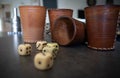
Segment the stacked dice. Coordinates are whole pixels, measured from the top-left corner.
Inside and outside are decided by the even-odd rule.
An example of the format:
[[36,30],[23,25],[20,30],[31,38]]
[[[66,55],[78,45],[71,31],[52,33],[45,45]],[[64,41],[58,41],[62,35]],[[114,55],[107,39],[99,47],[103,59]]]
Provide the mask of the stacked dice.
[[45,41],[38,41],[36,44],[36,48],[41,51],[35,55],[34,60],[34,64],[36,68],[42,70],[46,70],[52,68],[54,60],[56,57],[57,53],[59,49],[59,45],[56,43],[48,43]]
[[51,54],[52,54],[53,58],[55,59],[57,55],[59,49],[59,45],[56,43],[49,43],[45,46],[47,47],[44,47],[42,51],[43,53],[47,52]]
[[[47,41],[37,41],[36,45],[36,49],[40,52],[36,54],[34,58],[34,64],[35,68],[39,69],[40,70],[46,70],[52,68],[54,61],[54,60],[56,57],[59,50],[59,45],[56,43],[47,43]],[[21,55],[30,55],[30,54],[32,50],[32,46],[29,44],[20,44],[18,47],[18,54]]]

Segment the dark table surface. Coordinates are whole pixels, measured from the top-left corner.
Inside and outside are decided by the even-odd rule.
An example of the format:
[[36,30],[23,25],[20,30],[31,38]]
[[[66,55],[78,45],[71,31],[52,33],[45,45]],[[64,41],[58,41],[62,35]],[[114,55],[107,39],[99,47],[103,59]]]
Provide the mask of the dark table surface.
[[[34,67],[33,60],[34,57],[37,52],[35,48],[35,44],[32,44],[33,48],[32,53],[30,56],[19,56],[17,50],[18,45],[22,43],[23,43],[22,36],[21,34],[2,33],[0,33],[0,78],[120,78],[120,42],[116,42],[115,46],[115,50],[111,51],[98,51],[88,48],[87,45],[83,44],[74,45],[66,47],[62,46],[60,46],[60,49],[56,59],[55,59],[53,68],[47,71],[42,71],[38,70]],[[48,42],[50,41],[48,38]]]

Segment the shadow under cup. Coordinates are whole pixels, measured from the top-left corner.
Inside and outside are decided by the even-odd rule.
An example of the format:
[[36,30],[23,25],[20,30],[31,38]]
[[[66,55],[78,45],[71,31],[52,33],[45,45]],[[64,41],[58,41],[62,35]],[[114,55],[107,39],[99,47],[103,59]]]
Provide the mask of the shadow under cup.
[[115,48],[115,47],[114,43],[115,45],[116,35],[117,20],[118,18],[118,10],[116,10],[116,6],[110,5],[96,5],[98,6],[93,6],[85,8],[85,15],[86,21],[87,33],[88,43],[88,47],[93,48],[91,49],[104,50],[111,50]]
[[19,7],[20,13],[21,23],[22,27],[23,37],[24,42],[27,42],[34,43],[39,40],[43,40],[44,38],[44,30],[45,22],[46,12],[46,8],[42,6],[21,6]]

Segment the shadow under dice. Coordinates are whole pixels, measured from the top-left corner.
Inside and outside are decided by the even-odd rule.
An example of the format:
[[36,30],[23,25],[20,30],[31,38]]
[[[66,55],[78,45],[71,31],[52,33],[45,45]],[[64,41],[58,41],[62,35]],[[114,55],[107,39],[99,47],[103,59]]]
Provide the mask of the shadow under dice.
[[53,64],[53,56],[49,53],[37,53],[34,58],[34,65],[37,69],[42,70],[46,70],[52,68]]
[[18,47],[18,54],[21,55],[30,55],[32,50],[32,46],[29,44],[20,44]]

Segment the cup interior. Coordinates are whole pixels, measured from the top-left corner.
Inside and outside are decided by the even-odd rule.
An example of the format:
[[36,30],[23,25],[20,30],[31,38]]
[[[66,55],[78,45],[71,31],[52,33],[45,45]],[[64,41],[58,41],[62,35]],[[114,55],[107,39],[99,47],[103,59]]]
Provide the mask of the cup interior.
[[53,35],[54,38],[56,42],[57,42],[61,45],[68,45],[71,41],[72,43],[73,37],[74,39],[75,29],[74,24],[72,19],[71,19],[67,17],[61,17],[57,19],[54,24]]

